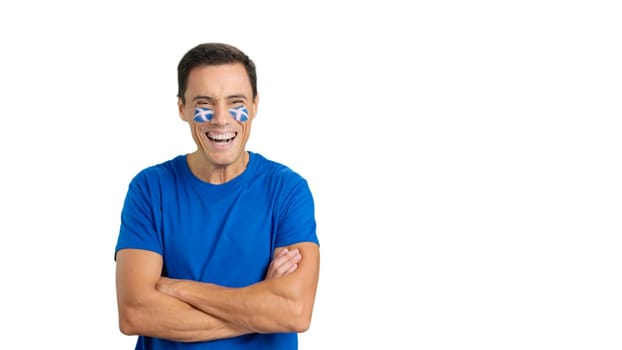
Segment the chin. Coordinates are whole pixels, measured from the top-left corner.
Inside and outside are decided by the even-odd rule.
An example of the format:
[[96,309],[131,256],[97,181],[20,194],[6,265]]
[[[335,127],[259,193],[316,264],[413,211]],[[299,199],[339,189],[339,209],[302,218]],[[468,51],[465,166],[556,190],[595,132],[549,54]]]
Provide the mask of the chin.
[[223,152],[215,152],[211,151],[213,152],[208,152],[208,158],[214,165],[221,166],[226,166],[231,165],[241,158],[242,152],[237,151]]

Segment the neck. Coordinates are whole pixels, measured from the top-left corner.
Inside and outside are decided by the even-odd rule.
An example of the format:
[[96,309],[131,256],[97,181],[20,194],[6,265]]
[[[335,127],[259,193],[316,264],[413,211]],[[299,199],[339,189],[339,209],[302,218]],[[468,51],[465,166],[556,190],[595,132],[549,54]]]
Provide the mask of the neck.
[[232,163],[222,165],[211,162],[207,159],[199,152],[196,151],[188,155],[187,161],[191,171],[195,176],[201,180],[211,184],[222,184],[232,180],[241,174],[246,170],[249,160],[249,155],[247,151],[243,152],[241,156]]

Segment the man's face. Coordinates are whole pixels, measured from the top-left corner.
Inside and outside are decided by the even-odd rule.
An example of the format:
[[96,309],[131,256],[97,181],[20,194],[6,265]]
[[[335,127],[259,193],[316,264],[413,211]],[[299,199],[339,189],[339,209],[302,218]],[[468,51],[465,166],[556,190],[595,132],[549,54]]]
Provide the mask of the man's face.
[[[257,110],[258,98],[253,99],[250,81],[243,65],[238,63],[213,66],[202,66],[192,69],[187,80],[187,88],[185,92],[185,103],[178,102],[180,115],[182,119],[190,124],[192,134],[199,151],[209,164],[218,167],[233,165],[241,165],[244,161],[243,155],[250,132],[252,122]],[[245,112],[244,107],[249,114],[240,118],[240,111]]]

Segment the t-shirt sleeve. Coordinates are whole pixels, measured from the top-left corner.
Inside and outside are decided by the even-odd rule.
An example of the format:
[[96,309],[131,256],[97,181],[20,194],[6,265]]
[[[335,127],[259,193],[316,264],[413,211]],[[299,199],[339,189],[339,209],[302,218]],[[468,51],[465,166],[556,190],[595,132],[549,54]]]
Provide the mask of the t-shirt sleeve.
[[157,211],[153,209],[157,207],[157,197],[149,189],[149,183],[146,174],[140,173],[130,182],[122,210],[121,215],[121,219],[120,230],[115,251],[115,260],[116,254],[119,250],[128,248],[149,250],[161,254],[163,253],[161,239],[158,233],[157,224],[158,218]]
[[306,180],[300,178],[285,197],[283,202],[275,244],[278,247],[304,242],[312,242],[319,245],[319,242],[316,231],[316,226],[314,200],[310,189]]

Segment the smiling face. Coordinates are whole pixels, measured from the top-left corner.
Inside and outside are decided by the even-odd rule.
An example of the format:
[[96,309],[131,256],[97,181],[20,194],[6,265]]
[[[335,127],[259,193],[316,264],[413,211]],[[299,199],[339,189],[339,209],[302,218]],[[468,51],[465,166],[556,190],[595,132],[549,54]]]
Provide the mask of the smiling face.
[[[197,146],[197,150],[191,157],[191,167],[201,177],[209,179],[215,171],[219,173],[226,178],[216,182],[226,181],[238,175],[245,169],[248,159],[245,147],[248,140],[253,119],[257,111],[258,97],[253,98],[252,89],[245,67],[240,63],[198,66],[192,69],[189,74],[184,98],[185,102],[178,100],[179,113],[182,119],[189,123],[193,138]],[[247,111],[247,118],[242,114]]]

